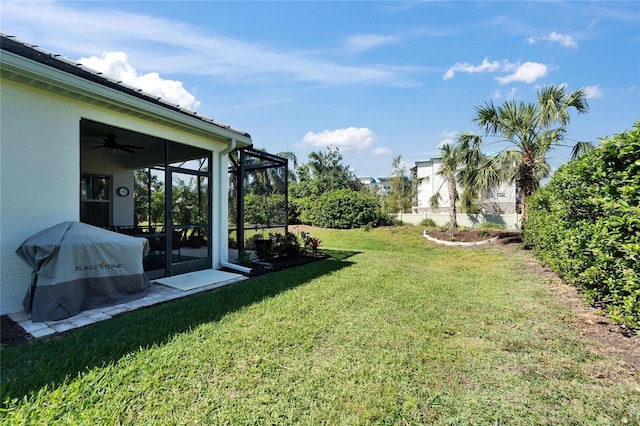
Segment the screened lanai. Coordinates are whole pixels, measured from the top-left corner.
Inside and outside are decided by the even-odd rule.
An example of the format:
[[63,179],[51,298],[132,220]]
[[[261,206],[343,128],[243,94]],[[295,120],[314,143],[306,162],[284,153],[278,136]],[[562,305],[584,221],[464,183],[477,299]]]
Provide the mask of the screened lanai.
[[230,180],[229,203],[229,239],[231,248],[235,248],[241,253],[245,248],[245,240],[250,231],[253,235],[257,233],[268,234],[272,231],[279,233],[288,233],[288,182],[289,178],[288,159],[283,157],[252,148],[239,149],[230,155],[230,165],[229,170]]

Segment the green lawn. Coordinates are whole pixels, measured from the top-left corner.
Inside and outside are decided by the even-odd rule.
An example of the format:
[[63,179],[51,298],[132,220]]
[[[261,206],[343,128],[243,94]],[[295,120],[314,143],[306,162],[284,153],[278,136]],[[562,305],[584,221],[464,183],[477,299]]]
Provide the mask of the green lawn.
[[477,249],[444,248],[425,241],[420,228],[402,227],[343,231],[315,229],[312,233],[335,258],[249,280],[229,287],[130,314],[26,346],[2,348],[2,420],[8,423],[49,424],[356,424],[601,425],[640,424],[640,383],[609,379],[625,376],[621,364],[600,354],[571,327],[572,313],[550,294],[543,279],[527,268],[528,253],[489,246]]

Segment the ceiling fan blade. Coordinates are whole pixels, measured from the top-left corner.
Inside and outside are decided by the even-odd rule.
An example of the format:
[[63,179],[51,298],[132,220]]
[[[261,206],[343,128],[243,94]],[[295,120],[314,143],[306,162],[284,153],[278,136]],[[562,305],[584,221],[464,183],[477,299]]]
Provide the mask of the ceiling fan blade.
[[144,147],[133,145],[123,144],[119,144],[116,146],[120,147],[132,149],[136,149],[143,150],[144,148]]
[[126,152],[130,153],[134,153],[135,151],[124,146],[120,145],[116,148]]

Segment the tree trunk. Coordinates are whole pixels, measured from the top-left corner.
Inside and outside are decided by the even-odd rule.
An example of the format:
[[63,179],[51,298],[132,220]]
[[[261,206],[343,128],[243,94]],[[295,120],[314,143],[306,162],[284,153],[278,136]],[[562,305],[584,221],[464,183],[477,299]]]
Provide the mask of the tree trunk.
[[455,229],[458,227],[457,222],[457,210],[456,206],[457,192],[456,183],[454,179],[447,179],[449,198],[450,205],[449,212],[449,233],[452,237]]
[[535,185],[534,180],[534,161],[532,152],[525,155],[523,155],[523,162],[520,166],[518,183],[521,191],[522,211],[521,224],[521,228],[524,228],[524,225],[528,217],[528,199],[533,194]]

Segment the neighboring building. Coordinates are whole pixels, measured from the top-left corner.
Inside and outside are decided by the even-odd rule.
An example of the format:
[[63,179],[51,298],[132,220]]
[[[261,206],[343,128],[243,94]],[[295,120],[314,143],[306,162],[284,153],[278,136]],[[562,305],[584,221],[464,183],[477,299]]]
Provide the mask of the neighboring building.
[[387,177],[382,178],[368,177],[358,177],[358,179],[365,189],[369,190],[373,194],[378,195],[381,199],[385,199],[388,195],[391,188],[391,178]]
[[[411,170],[414,181],[418,182],[414,197],[412,209],[414,213],[447,213],[450,205],[447,185],[442,176],[438,174],[442,164],[441,158],[433,158],[429,160],[416,162],[414,167]],[[481,213],[490,214],[506,214],[519,213],[519,192],[516,187],[515,183],[502,182],[499,187],[487,192],[482,192],[480,200],[480,205]],[[440,194],[438,208],[434,208],[430,207],[430,199],[435,194]],[[463,192],[458,187],[458,193]]]
[[[250,147],[253,142],[249,134],[191,112],[91,71],[77,64],[3,34],[0,39],[1,102],[0,191],[0,314],[19,312],[30,282],[31,270],[14,252],[30,235],[64,221],[80,221],[150,238],[158,260],[145,265],[145,273],[152,279],[198,270],[233,267],[228,261],[228,154],[235,149]],[[197,211],[180,211],[181,199],[174,195],[184,188],[186,182],[197,188]],[[197,235],[204,245],[187,254],[189,248],[182,245],[187,237]],[[151,198],[166,195],[163,211],[151,214]],[[163,190],[160,195],[153,183],[162,182]],[[139,185],[147,178],[150,185]]]

